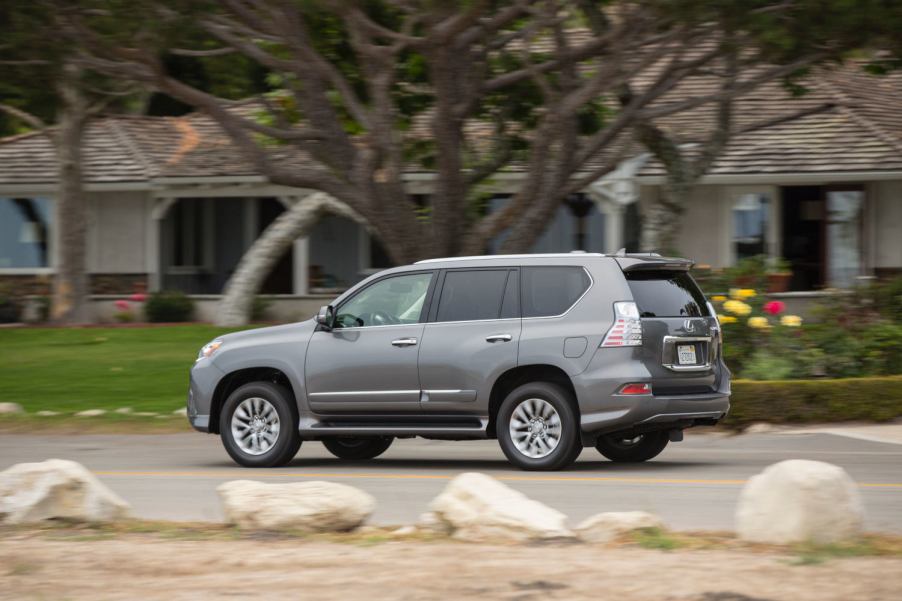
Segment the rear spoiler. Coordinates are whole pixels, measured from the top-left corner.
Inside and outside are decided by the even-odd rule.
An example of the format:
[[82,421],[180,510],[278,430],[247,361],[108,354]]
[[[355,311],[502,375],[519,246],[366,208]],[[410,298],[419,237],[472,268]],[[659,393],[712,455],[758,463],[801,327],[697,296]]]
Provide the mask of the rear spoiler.
[[657,270],[680,271],[687,271],[696,263],[688,259],[668,257],[663,257],[654,253],[634,254],[626,254],[622,256],[614,256],[615,259],[624,272]]

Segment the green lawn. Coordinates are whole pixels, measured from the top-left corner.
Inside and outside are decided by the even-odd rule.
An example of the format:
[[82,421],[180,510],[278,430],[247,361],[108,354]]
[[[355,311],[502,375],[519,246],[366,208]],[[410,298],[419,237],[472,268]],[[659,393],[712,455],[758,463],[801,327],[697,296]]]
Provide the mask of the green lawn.
[[119,328],[38,328],[0,329],[0,402],[19,402],[28,412],[51,410],[68,413],[90,408],[113,409],[129,407],[136,411],[171,412],[185,405],[189,371],[201,346],[227,330],[211,326],[190,324],[181,326]]

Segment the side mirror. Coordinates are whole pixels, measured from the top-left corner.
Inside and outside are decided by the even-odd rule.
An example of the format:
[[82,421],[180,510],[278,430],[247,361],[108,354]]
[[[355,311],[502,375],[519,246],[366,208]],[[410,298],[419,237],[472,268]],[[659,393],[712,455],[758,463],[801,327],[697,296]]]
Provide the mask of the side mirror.
[[334,316],[334,311],[332,305],[325,305],[320,308],[315,318],[316,323],[328,331],[333,328]]

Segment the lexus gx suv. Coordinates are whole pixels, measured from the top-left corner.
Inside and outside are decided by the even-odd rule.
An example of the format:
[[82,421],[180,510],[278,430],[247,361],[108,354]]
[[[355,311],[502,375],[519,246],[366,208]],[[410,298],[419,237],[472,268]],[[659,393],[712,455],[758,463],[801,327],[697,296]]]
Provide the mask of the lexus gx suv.
[[308,321],[229,334],[205,344],[191,372],[187,411],[194,429],[219,434],[227,452],[238,464],[250,467],[280,466],[292,460],[304,441],[320,441],[336,458],[363,461],[383,454],[396,438],[419,437],[448,440],[495,438],[511,464],[527,470],[559,470],[573,463],[584,447],[592,446],[611,461],[638,462],[652,459],[691,426],[716,424],[729,412],[730,373],[723,362],[721,332],[714,311],[690,275],[691,261],[650,254],[612,255],[584,253],[471,257],[429,260],[376,273],[345,292]]

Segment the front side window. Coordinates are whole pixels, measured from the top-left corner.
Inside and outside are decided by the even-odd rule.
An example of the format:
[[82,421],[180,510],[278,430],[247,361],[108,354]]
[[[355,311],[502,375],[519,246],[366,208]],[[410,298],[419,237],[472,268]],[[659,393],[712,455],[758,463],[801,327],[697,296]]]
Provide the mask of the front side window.
[[757,193],[741,194],[733,205],[733,243],[737,260],[768,254],[767,243],[767,231],[769,220],[769,200],[766,194]]
[[587,290],[591,282],[589,277],[584,269],[579,267],[548,266],[550,267],[528,267],[522,268],[522,283],[521,300],[523,317],[542,317],[557,316],[566,312]]
[[50,251],[50,229],[52,225],[52,209],[51,200],[44,198],[18,198],[0,197],[0,268],[45,268],[51,266]]
[[689,273],[685,271],[644,270],[627,272],[626,277],[628,284],[638,308],[641,317],[698,317],[710,315],[705,297]]
[[359,327],[418,323],[433,273],[418,273],[390,277],[379,281],[363,289],[339,307],[335,323],[335,328]]
[[509,275],[509,269],[497,270],[450,271],[446,273],[436,316],[436,321],[465,321],[498,319],[501,315],[503,298]]

